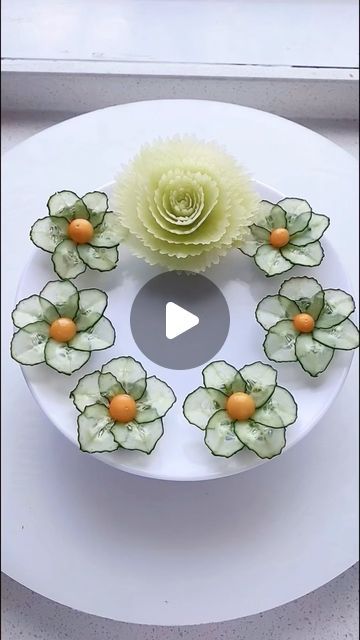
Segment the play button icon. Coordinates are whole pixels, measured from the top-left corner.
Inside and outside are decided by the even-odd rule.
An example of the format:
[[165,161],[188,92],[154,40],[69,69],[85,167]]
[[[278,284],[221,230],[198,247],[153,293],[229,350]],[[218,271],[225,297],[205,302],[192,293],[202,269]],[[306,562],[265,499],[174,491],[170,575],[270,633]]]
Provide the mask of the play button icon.
[[199,318],[195,315],[173,302],[166,303],[166,338],[173,339],[191,329],[199,324]]
[[218,287],[206,277],[196,274],[188,274],[169,272],[158,275],[146,283],[138,293],[133,303],[130,316],[132,335],[138,347],[148,359],[166,368],[180,370],[193,368],[201,365],[215,357],[226,339],[230,323],[229,309],[225,299]]

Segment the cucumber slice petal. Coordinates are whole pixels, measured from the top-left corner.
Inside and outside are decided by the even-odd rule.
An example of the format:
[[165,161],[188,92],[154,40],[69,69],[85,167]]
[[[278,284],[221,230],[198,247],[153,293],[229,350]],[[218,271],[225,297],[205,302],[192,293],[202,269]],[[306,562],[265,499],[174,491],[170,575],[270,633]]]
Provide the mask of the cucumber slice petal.
[[334,349],[333,349],[321,344],[313,339],[312,335],[308,334],[300,334],[297,339],[295,349],[297,359],[304,370],[315,378],[327,368],[334,355]]
[[278,205],[285,211],[286,217],[286,226],[290,235],[292,235],[306,228],[311,218],[312,210],[309,204],[306,200],[295,198],[286,198],[278,202]]
[[119,256],[117,247],[108,248],[94,247],[88,244],[81,245],[78,245],[77,249],[81,259],[89,268],[100,271],[109,271],[115,268],[118,261]]
[[130,450],[137,450],[149,454],[153,451],[158,441],[162,436],[164,432],[162,420],[158,419],[151,422],[140,424],[134,421],[126,424],[123,424],[116,422],[112,428],[112,432],[115,439],[121,447]]
[[79,254],[77,246],[72,240],[66,239],[61,242],[56,248],[51,258],[53,263],[54,269],[58,276],[63,279],[72,279],[77,277],[77,276],[85,271],[86,266]]
[[274,205],[271,211],[270,218],[271,230],[279,228],[283,228],[286,227],[286,217],[285,212],[283,208],[277,204],[274,204]]
[[86,207],[89,213],[91,223],[94,228],[101,223],[108,208],[108,199],[106,194],[102,192],[94,191],[86,194],[81,198]]
[[304,212],[298,215],[299,216],[295,216],[288,214],[286,216],[286,225],[289,232],[290,238],[297,233],[301,233],[307,230],[310,221],[313,214],[309,211],[308,212]]
[[256,225],[251,225],[249,228],[249,233],[245,240],[239,245],[239,249],[246,255],[253,257],[260,246],[269,241],[269,231],[263,228]]
[[336,349],[345,350],[351,350],[357,348],[359,345],[359,332],[353,321],[346,319],[340,323],[327,329],[321,329],[315,328],[312,335],[314,339],[323,345]]
[[272,395],[276,386],[277,376],[277,371],[272,366],[259,362],[252,363],[254,364],[244,366],[240,371],[241,376],[245,383],[245,392],[251,395],[255,403],[256,408],[258,408],[265,404]]
[[111,372],[117,380],[122,386],[127,394],[131,395],[136,400],[140,399],[146,388],[146,373],[141,364],[131,357],[120,357],[114,359],[107,363],[102,368],[102,373]]
[[235,433],[233,423],[226,411],[220,410],[211,417],[207,425],[205,433],[205,444],[215,456],[226,457],[227,459],[242,449],[244,445],[240,442]]
[[270,228],[267,219],[270,214],[274,204],[269,201],[265,200],[261,200],[258,205],[255,211],[254,219],[256,224],[260,226],[269,230]]
[[300,312],[295,302],[281,295],[276,295],[272,296],[267,296],[259,302],[255,312],[256,319],[263,328],[267,330],[280,321],[286,319],[290,320],[291,319]]
[[252,420],[257,423],[266,426],[274,428],[281,428],[286,427],[294,423],[297,418],[297,405],[292,395],[285,389],[283,387],[277,386],[268,401],[254,413]]
[[295,246],[290,243],[288,244],[280,250],[283,257],[294,264],[299,265],[312,267],[317,266],[322,262],[324,255],[324,251],[319,241],[315,241],[315,242],[301,246]]
[[245,422],[235,422],[235,432],[237,436],[246,447],[255,453],[259,457],[263,459],[270,459],[280,454],[285,446],[286,442],[285,433],[285,428],[274,428],[262,425],[253,421]]
[[91,288],[93,289],[86,289],[79,292],[79,296],[78,311],[74,319],[78,331],[85,331],[94,325],[102,316],[108,304],[108,295],[99,289]]
[[53,253],[57,245],[63,240],[67,238],[67,231],[69,224],[68,220],[62,217],[49,216],[37,220],[32,226],[30,232],[30,238],[36,246],[48,252]]
[[255,224],[254,224],[250,226],[250,231],[252,235],[255,240],[262,244],[269,241],[270,236],[270,232],[266,229]]
[[247,239],[239,246],[239,249],[246,255],[253,257],[259,247],[265,243],[269,243],[269,231],[263,228],[256,225],[251,225],[249,229],[249,235]]
[[101,396],[107,400],[111,401],[111,399],[117,395],[121,394],[125,394],[125,390],[122,386],[113,375],[109,372],[105,373],[101,373],[99,379],[99,387]]
[[260,269],[268,276],[273,276],[287,271],[293,267],[292,263],[285,259],[281,253],[280,250],[268,244],[260,246],[257,250],[254,257],[255,262]]
[[98,247],[113,247],[118,245],[123,238],[124,234],[123,228],[121,224],[119,216],[112,212],[106,212],[102,221],[94,230],[94,235],[89,244]]
[[263,346],[266,356],[271,360],[278,362],[289,362],[296,361],[297,359],[295,351],[295,346],[298,335],[299,335],[291,320],[282,320],[272,327],[270,329],[264,341]]
[[82,413],[86,407],[91,405],[105,403],[100,393],[99,386],[100,371],[95,371],[80,378],[77,385],[70,393],[70,397],[77,409]]
[[203,430],[205,429],[210,418],[221,409],[225,409],[227,400],[227,396],[217,389],[200,387],[187,396],[183,404],[183,413],[188,422]]
[[279,294],[289,298],[296,303],[302,313],[309,313],[316,321],[324,305],[324,293],[320,285],[315,278],[310,278],[306,276],[291,278],[283,283],[280,288]]
[[[316,321],[322,310],[324,305],[324,292],[322,291],[311,298],[307,311],[314,319]],[[297,303],[299,307],[300,306],[299,301]]]
[[94,404],[86,407],[84,411],[78,418],[78,440],[81,451],[88,453],[112,452],[118,449],[118,444],[114,439],[111,429],[114,423],[109,415],[108,410],[104,405]]
[[69,375],[81,368],[90,358],[90,352],[85,352],[73,349],[65,343],[61,343],[51,339],[49,339],[46,344],[44,353],[45,361],[49,366],[57,371],[57,372]]
[[44,362],[45,358],[44,352],[46,344],[49,338],[49,325],[45,322],[36,322],[27,325],[17,331],[13,336],[11,343],[11,354],[12,358],[21,364],[26,365],[35,365]]
[[300,246],[304,246],[310,243],[312,243],[320,239],[330,224],[330,220],[327,216],[319,214],[312,213],[310,221],[307,227],[303,230],[291,236],[290,241],[292,245]]
[[216,389],[222,392],[226,395],[239,391],[245,391],[245,384],[239,373],[235,368],[224,361],[217,361],[211,363],[205,367],[202,373],[205,388],[206,387]]
[[79,294],[75,286],[70,281],[51,281],[45,285],[40,293],[40,297],[45,299],[54,305],[60,316],[74,319],[78,311],[79,299]]
[[252,257],[254,256],[257,250],[262,243],[257,241],[250,235],[249,235],[246,240],[245,240],[238,246],[239,250],[245,255]]
[[70,342],[69,340],[69,347],[82,351],[96,351],[106,349],[112,346],[115,341],[115,331],[113,326],[109,319],[105,317],[101,317],[95,324],[86,330],[78,332]]
[[286,214],[297,216],[305,212],[312,211],[310,204],[304,199],[289,197],[287,197],[277,202],[277,204],[282,207]]
[[56,309],[51,302],[37,295],[33,295],[20,301],[19,302],[12,313],[13,322],[16,327],[21,328],[32,323],[44,321],[50,324],[59,317],[59,315]]
[[347,318],[355,309],[355,302],[351,295],[339,289],[328,289],[324,291],[324,305],[315,325],[317,329],[324,329],[332,327],[338,324]]
[[272,203],[266,200],[261,201],[257,210],[255,214],[255,221],[258,226],[266,229],[270,231],[276,228],[282,228],[286,227],[286,223],[285,212],[281,206]]
[[[296,302],[303,299],[308,300],[318,293],[323,291],[321,286],[314,277],[302,276],[298,277],[293,277],[283,282],[278,293]],[[298,306],[302,312],[308,308],[308,305],[305,307]]]
[[57,192],[50,197],[47,204],[50,216],[63,217],[70,221],[77,218],[89,219],[89,213],[81,198],[78,197],[74,192],[62,190],[64,191]]
[[158,418],[163,418],[176,401],[175,395],[173,391],[167,384],[154,376],[152,377],[147,378],[147,384],[145,392],[136,404],[137,407],[136,422],[140,424],[151,422]]

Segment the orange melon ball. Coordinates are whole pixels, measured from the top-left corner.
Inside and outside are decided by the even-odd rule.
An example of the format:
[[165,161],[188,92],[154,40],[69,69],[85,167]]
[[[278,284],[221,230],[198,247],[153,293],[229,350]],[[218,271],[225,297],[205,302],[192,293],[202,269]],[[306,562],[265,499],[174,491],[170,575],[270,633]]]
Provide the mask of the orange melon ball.
[[52,322],[49,329],[49,337],[59,342],[68,342],[76,335],[77,329],[75,322],[69,318],[63,317],[64,318],[59,318]]
[[112,398],[109,407],[109,413],[111,417],[114,421],[122,423],[126,423],[131,421],[135,418],[137,411],[135,400],[129,395],[125,394],[118,394]]
[[313,331],[315,324],[313,317],[309,314],[305,313],[301,313],[293,316],[293,323],[296,330],[302,333],[309,333]]
[[94,234],[94,230],[92,224],[88,220],[79,218],[74,220],[69,224],[67,232],[69,238],[78,244],[83,244],[87,243],[92,239]]
[[237,392],[229,396],[226,404],[226,408],[227,412],[231,419],[239,421],[243,421],[249,419],[254,413],[256,408],[255,403],[253,399],[249,394],[241,392]]
[[290,236],[288,230],[284,228],[279,228],[273,230],[270,235],[270,244],[275,248],[280,248],[285,246],[288,244]]

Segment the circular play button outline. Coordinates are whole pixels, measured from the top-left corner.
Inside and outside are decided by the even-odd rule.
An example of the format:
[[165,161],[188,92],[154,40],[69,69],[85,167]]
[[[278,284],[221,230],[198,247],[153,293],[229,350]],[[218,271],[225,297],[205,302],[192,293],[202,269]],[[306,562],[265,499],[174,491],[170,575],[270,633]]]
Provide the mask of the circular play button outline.
[[166,338],[171,340],[186,332],[198,324],[200,321],[199,317],[173,302],[168,302],[166,305]]
[[191,369],[210,361],[221,348],[227,337],[230,325],[230,312],[225,298],[220,290],[211,280],[199,274],[188,274],[176,272],[165,272],[149,280],[139,291],[134,300],[130,315],[130,324],[133,338],[141,352],[151,361],[167,369],[180,370]]

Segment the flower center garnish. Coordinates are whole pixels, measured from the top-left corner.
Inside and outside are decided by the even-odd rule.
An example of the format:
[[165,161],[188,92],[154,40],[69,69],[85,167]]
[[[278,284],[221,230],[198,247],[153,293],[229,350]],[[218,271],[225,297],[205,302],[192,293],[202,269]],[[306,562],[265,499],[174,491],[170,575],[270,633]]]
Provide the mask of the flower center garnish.
[[67,231],[68,237],[74,242],[78,244],[84,244],[89,242],[92,238],[94,234],[94,229],[92,225],[88,220],[79,218],[80,219],[75,219],[71,222],[69,224]]
[[226,405],[226,409],[228,414],[230,418],[234,420],[241,421],[249,419],[254,413],[256,408],[255,403],[253,399],[249,394],[241,392],[237,392],[230,395],[228,399]]
[[301,333],[310,333],[314,330],[315,322],[311,315],[307,313],[301,313],[294,316],[292,320],[295,328],[297,330]]
[[278,228],[273,230],[272,229],[270,236],[270,244],[275,248],[280,248],[285,246],[288,244],[290,236],[288,230],[284,228]]
[[75,322],[69,318],[64,317],[54,320],[51,324],[49,330],[49,337],[58,342],[68,342],[76,335],[77,329]]
[[112,419],[117,422],[124,423],[131,422],[135,418],[137,411],[135,400],[129,395],[125,394],[118,394],[112,398],[109,407],[109,413]]

